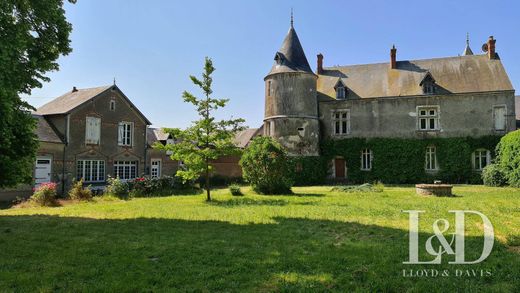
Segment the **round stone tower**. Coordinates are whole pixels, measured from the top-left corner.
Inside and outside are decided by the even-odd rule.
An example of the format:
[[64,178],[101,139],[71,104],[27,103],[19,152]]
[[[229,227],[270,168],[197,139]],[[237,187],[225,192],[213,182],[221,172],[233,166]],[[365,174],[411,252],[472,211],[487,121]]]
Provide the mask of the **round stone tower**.
[[280,50],[276,53],[274,58],[275,62],[271,70],[265,78],[265,100],[264,135],[274,138],[287,148],[289,154],[301,156],[319,156],[319,131],[318,108],[316,88],[317,78],[310,67],[291,20],[291,26],[287,35],[284,40]]

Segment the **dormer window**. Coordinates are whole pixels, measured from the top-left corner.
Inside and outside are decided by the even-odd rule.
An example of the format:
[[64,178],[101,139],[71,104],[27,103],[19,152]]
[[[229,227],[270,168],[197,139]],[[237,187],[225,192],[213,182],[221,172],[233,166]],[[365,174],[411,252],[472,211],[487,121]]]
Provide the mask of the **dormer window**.
[[423,93],[424,94],[435,94],[436,92],[436,87],[435,80],[429,71],[425,75],[419,85],[422,87]]
[[277,52],[274,59],[275,61],[278,65],[282,65],[284,60],[285,59],[283,54],[279,52]]
[[336,94],[336,99],[344,99],[346,98],[347,90],[345,85],[344,84],[341,79],[339,79],[334,88],[335,88]]

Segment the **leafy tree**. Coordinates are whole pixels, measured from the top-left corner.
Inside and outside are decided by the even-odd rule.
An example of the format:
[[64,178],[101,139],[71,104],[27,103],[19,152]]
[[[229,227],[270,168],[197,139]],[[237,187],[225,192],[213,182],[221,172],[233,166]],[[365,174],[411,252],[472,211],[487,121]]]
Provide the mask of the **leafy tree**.
[[520,187],[520,130],[516,130],[507,134],[501,138],[500,142],[497,146],[497,158],[496,156],[497,163],[502,171],[504,173],[509,185],[516,187]]
[[240,161],[243,173],[244,179],[251,184],[254,190],[259,193],[266,194],[286,194],[291,193],[291,188],[293,184],[293,175],[291,171],[291,165],[285,149],[276,141],[269,137],[256,137],[245,150]]
[[0,5],[0,152],[0,187],[14,186],[19,183],[29,183],[32,177],[32,168],[38,144],[34,131],[36,124],[29,111],[35,109],[20,98],[19,94],[31,94],[31,89],[41,87],[43,82],[51,80],[43,74],[59,69],[56,61],[60,55],[66,55],[71,52],[69,36],[72,28],[66,19],[62,0],[1,0]]
[[214,111],[225,106],[229,100],[212,98],[212,74],[215,70],[211,59],[206,56],[204,70],[201,80],[194,76],[189,76],[194,84],[201,88],[204,98],[198,98],[192,94],[186,91],[183,92],[183,98],[185,102],[195,105],[199,120],[193,122],[191,126],[184,130],[176,129],[163,129],[177,139],[176,144],[169,144],[165,146],[157,143],[154,147],[170,151],[172,152],[171,159],[183,162],[185,167],[177,171],[176,175],[182,178],[185,182],[199,178],[203,174],[205,178],[205,186],[207,197],[207,201],[211,201],[210,188],[210,174],[212,170],[212,161],[217,159],[222,156],[237,153],[238,149],[233,142],[236,133],[244,128],[240,125],[244,122],[244,119],[215,120]]

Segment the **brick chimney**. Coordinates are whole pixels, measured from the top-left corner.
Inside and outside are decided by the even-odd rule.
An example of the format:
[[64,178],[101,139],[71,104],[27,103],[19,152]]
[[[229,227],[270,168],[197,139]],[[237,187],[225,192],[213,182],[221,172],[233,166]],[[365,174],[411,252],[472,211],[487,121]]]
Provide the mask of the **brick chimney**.
[[72,93],[73,91],[73,93],[78,91],[76,87],[77,86],[73,86]]
[[489,59],[496,59],[495,45],[496,41],[493,37],[494,36],[490,36],[487,42],[488,52],[487,51]]
[[396,50],[395,46],[394,44],[390,51],[390,55],[391,59],[390,64],[391,69],[395,69],[397,68],[396,59],[396,54],[397,48]]
[[317,74],[322,74],[323,72],[323,56],[320,52],[317,56]]

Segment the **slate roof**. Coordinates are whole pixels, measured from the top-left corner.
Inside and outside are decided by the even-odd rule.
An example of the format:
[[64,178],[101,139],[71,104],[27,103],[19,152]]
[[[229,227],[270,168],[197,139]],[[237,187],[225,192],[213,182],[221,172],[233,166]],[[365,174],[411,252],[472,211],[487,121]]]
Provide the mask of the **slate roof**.
[[422,79],[429,72],[435,80],[440,93],[463,93],[497,91],[512,91],[513,87],[503,66],[499,59],[490,59],[485,55],[470,55],[453,57],[404,61],[397,61],[397,69],[391,69],[388,63],[369,64],[359,65],[330,67],[324,68],[324,73],[318,76],[317,89],[320,94],[320,100],[335,98],[334,86],[340,78],[346,86],[349,97],[364,98],[391,97],[423,95],[422,89],[419,85]]
[[255,137],[261,134],[261,129],[263,128],[250,128],[242,131],[236,134],[234,141],[237,147],[242,148],[243,148],[247,147],[251,140]]
[[147,142],[149,145],[153,145],[156,141],[165,142],[170,136],[170,135],[162,130],[162,128],[147,128]]
[[105,91],[112,88],[118,90],[134,110],[145,120],[148,125],[152,124],[151,123],[130,100],[124,94],[117,86],[113,85],[105,85],[107,86],[95,87],[93,88],[77,89],[77,91],[72,91],[68,92],[61,96],[45,104],[36,110],[38,111],[34,112],[39,115],[45,115],[66,114],[86,102],[94,98]]
[[56,133],[43,116],[33,114],[33,117],[37,119],[37,126],[35,132],[37,136],[39,141],[44,142],[63,143],[63,142]]
[[[313,74],[306,57],[302,46],[297,35],[295,30],[292,24],[285,38],[279,51],[275,55],[275,62],[271,70],[268,75],[279,73],[294,72],[304,72]],[[279,61],[276,60],[280,57]]]

